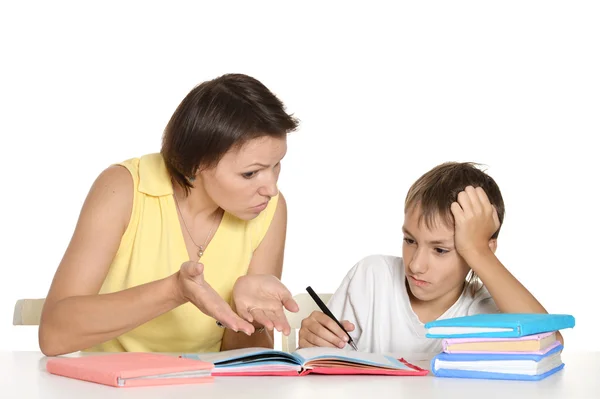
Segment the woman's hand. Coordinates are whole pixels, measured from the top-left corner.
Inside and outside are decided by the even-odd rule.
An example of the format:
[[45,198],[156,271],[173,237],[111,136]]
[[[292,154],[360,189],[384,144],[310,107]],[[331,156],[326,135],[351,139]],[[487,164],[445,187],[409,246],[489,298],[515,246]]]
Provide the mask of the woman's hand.
[[291,329],[283,311],[283,307],[292,312],[297,312],[299,309],[290,292],[281,282],[277,277],[269,274],[252,274],[239,277],[233,288],[233,300],[237,311],[239,315],[250,323],[255,322],[259,323],[269,330],[276,329],[285,335],[289,335]]
[[194,304],[201,311],[205,314],[217,320],[224,326],[236,332],[240,331],[250,335],[254,332],[254,328],[250,322],[243,319],[236,314],[231,308],[208,283],[204,280],[204,265],[191,261],[183,263],[178,274],[178,295],[184,298],[184,302],[188,301]]

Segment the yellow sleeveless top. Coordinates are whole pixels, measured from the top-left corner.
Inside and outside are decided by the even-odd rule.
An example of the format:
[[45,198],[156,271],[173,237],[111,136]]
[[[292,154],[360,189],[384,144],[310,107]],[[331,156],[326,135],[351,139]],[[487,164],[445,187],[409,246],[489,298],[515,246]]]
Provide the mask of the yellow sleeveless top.
[[[130,220],[102,287],[100,293],[111,293],[164,278],[178,271],[182,263],[189,260],[173,196],[172,184],[161,154],[150,154],[119,163],[130,171],[134,184],[133,208]],[[112,340],[87,349],[87,351],[112,352],[219,352],[224,331],[216,325],[215,320],[207,316],[190,303],[186,303]],[[275,196],[269,203],[267,208],[251,221],[244,221],[226,212],[202,258],[206,280],[226,302],[231,303],[232,288],[238,277],[246,274],[253,253],[265,235],[273,218],[279,196]]]

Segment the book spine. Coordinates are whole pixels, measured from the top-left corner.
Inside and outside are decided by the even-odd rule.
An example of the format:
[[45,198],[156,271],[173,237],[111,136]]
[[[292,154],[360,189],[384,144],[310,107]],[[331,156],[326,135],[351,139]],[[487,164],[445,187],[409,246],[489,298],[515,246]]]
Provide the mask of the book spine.
[[527,336],[531,335],[557,331],[567,328],[572,328],[574,325],[574,318],[571,316],[562,316],[560,317],[555,317],[542,324],[534,324],[536,323],[522,325],[518,326],[520,327],[521,336]]

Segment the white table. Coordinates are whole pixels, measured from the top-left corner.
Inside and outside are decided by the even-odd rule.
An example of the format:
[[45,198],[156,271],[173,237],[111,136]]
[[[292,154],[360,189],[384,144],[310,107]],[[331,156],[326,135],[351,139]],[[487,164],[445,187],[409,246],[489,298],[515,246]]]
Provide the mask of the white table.
[[[160,398],[179,399],[229,398],[238,397],[246,399],[279,397],[288,399],[342,398],[347,399],[354,398],[369,399],[384,397],[420,399],[431,398],[451,399],[530,398],[600,398],[600,352],[580,353],[563,352],[564,370],[539,382],[454,379],[438,378],[431,375],[423,377],[349,376],[327,376],[311,375],[300,377],[215,377],[214,382],[205,384],[151,387],[117,388],[51,375],[45,371],[46,356],[38,352],[0,352],[0,398],[48,399],[59,398],[123,398],[146,399]],[[428,355],[404,356],[419,366],[429,369]]]

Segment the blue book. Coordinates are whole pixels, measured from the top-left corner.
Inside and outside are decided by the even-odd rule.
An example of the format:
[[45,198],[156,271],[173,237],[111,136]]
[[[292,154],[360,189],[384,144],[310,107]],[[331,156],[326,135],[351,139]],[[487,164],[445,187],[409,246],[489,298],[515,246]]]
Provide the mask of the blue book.
[[484,314],[437,320],[424,324],[427,331],[426,337],[431,338],[513,338],[548,332],[574,327],[576,321],[572,315],[560,314],[528,314],[497,313],[493,314]]
[[543,355],[529,354],[501,354],[497,353],[483,354],[456,354],[440,353],[431,360],[431,372],[438,377],[483,379],[519,380],[541,380],[565,368],[561,358],[562,344]]

